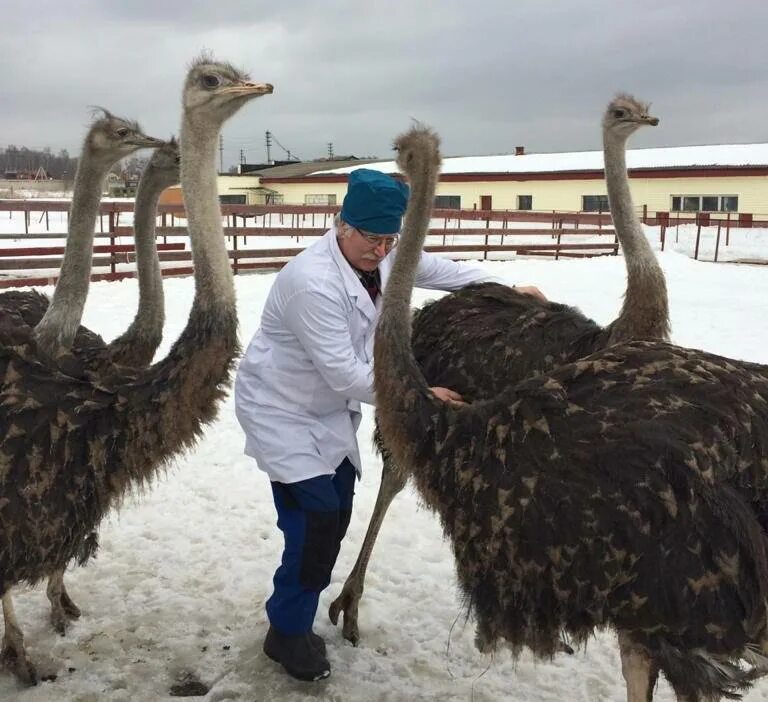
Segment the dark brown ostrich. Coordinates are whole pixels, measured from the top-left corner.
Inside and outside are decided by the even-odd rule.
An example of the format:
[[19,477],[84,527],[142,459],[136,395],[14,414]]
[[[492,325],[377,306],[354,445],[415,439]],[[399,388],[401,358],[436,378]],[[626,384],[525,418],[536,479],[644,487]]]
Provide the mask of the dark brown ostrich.
[[[90,377],[76,378],[58,372],[42,361],[30,327],[24,324],[21,314],[0,317],[0,368],[3,380],[0,404],[0,424],[4,429],[0,449],[0,589],[5,603],[10,588],[19,582],[33,583],[65,567],[74,557],[85,561],[94,545],[89,537],[105,513],[134,485],[149,483],[160,468],[182,451],[190,449],[215,415],[228,385],[234,360],[239,350],[234,289],[222,228],[216,183],[216,155],[220,126],[250,99],[272,92],[272,85],[253,83],[231,66],[200,57],[189,70],[183,92],[181,179],[195,266],[195,296],[186,327],[165,358],[146,369],[136,370],[118,366]],[[25,653],[22,634],[10,607],[5,609],[3,656],[22,680],[34,680],[35,672]]]
[[[82,372],[94,373],[115,364],[136,368],[148,366],[161,342],[165,316],[162,282],[155,232],[157,206],[160,196],[165,189],[179,182],[180,172],[180,155],[177,142],[173,138],[156,149],[142,172],[136,195],[134,213],[134,235],[139,293],[139,303],[134,319],[126,331],[107,345],[98,336],[88,334],[84,327],[79,328],[69,360],[71,368],[76,364],[82,367]],[[67,593],[63,580],[63,570],[49,576],[47,595],[51,605],[51,621],[56,630],[64,635],[68,618],[79,618],[80,610]]]
[[[41,328],[38,346],[42,356],[67,373],[81,376],[84,372],[115,361],[137,366],[148,365],[161,339],[164,319],[162,286],[155,240],[154,215],[160,192],[172,182],[178,182],[178,147],[173,140],[167,143],[145,135],[135,121],[116,116],[100,107],[101,114],[91,125],[85,137],[78,165],[70,211],[67,244],[62,265],[62,278],[54,293],[53,302],[37,291],[11,291],[0,294],[0,313],[22,314],[26,326]],[[100,336],[79,325],[89,285],[93,235],[104,178],[112,165],[127,155],[145,147],[157,148],[140,183],[137,202],[136,240],[140,295],[139,311],[126,334],[106,346]],[[58,632],[65,633],[67,618],[78,618],[80,610],[70,598],[63,584],[63,571],[49,577],[47,592],[51,605],[51,621]],[[50,307],[59,312],[43,319]],[[70,339],[70,329],[76,329],[74,339]]]
[[[649,115],[649,106],[628,95],[619,95],[608,104],[602,119],[606,181],[614,226],[621,244],[627,269],[627,285],[624,303],[619,316],[604,329],[574,308],[553,302],[545,302],[503,285],[488,283],[469,286],[424,306],[413,317],[413,350],[418,363],[430,386],[451,387],[470,400],[492,396],[501,388],[581,357],[618,341],[634,339],[667,339],[669,332],[669,312],[666,285],[663,273],[635,215],[630,192],[625,157],[627,139],[643,125],[658,125],[658,118]],[[405,486],[405,476],[393,463],[377,432],[374,440],[383,458],[382,478],[377,500],[361,550],[338,598],[331,604],[329,615],[335,625],[343,611],[343,636],[356,644],[359,640],[358,609],[364,588],[365,574],[375,541],[388,508],[394,498]]]
[[429,218],[439,158],[437,139],[429,130],[415,129],[398,139],[399,163],[411,182],[412,194],[376,334],[374,373],[380,432],[397,465],[409,474],[426,505],[437,512],[455,553],[459,584],[478,623],[476,643],[485,652],[504,642],[516,653],[528,646],[537,656],[551,656],[558,650],[561,633],[581,645],[600,627],[618,630],[629,702],[645,702],[651,697],[654,669],[662,670],[680,700],[710,700],[737,694],[768,669],[767,611],[768,575],[764,535],[757,518],[768,472],[768,373],[764,367],[737,363],[710,354],[652,341],[621,343],[460,408],[447,406],[432,395],[411,349],[410,297]]

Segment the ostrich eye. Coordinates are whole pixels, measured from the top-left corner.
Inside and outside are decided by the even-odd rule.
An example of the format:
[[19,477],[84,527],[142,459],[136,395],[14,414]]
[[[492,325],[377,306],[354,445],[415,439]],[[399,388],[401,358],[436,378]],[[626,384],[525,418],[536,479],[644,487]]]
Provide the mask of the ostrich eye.
[[618,119],[623,118],[626,116],[626,111],[623,109],[618,109],[618,108],[613,110],[613,116]]
[[129,132],[128,128],[123,127],[116,130],[116,134],[120,137],[123,138],[127,136]]
[[202,82],[205,87],[210,89],[217,88],[221,84],[221,80],[217,75],[213,74],[205,74],[202,78]]

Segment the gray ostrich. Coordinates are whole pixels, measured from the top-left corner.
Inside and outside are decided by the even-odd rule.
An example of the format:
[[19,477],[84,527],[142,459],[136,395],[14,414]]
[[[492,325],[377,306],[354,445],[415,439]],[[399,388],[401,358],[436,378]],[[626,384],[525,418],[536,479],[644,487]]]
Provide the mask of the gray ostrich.
[[411,182],[412,194],[377,330],[374,373],[380,433],[398,466],[410,474],[425,504],[437,513],[453,548],[460,587],[477,623],[476,645],[484,652],[506,643],[516,655],[524,646],[546,658],[559,651],[561,633],[581,645],[599,628],[614,627],[622,645],[622,666],[629,702],[650,701],[655,670],[663,671],[681,702],[735,697],[768,669],[768,578],[765,537],[759,521],[768,511],[768,369],[661,342],[643,341],[618,344],[462,407],[447,406],[432,395],[411,349],[409,302],[429,218],[439,163],[438,139],[428,129],[416,128],[397,140],[399,164]]
[[[157,249],[155,230],[157,205],[161,194],[166,188],[179,182],[180,156],[177,142],[173,139],[157,147],[143,170],[136,194],[134,216],[134,235],[139,293],[139,304],[133,321],[125,332],[106,345],[86,334],[84,338],[86,345],[78,344],[76,335],[73,355],[81,365],[91,373],[115,364],[138,368],[148,366],[161,342],[165,316],[162,277]],[[68,618],[79,618],[80,610],[71,599],[63,585],[63,570],[50,575],[46,593],[51,603],[51,618],[54,628],[64,635]],[[77,334],[86,332],[82,326]]]
[[[415,357],[430,386],[449,387],[474,400],[494,395],[501,388],[581,357],[619,341],[635,339],[667,339],[669,332],[669,311],[666,285],[663,273],[636,216],[630,192],[625,153],[628,138],[642,126],[658,124],[659,119],[650,115],[648,105],[628,95],[620,94],[609,103],[602,118],[606,183],[614,226],[623,250],[627,274],[625,299],[619,316],[604,329],[572,307],[552,302],[544,302],[503,285],[489,283],[469,286],[426,305],[414,315],[412,340]],[[381,485],[361,550],[340,594],[331,605],[329,615],[334,625],[343,611],[343,637],[356,644],[359,640],[358,608],[364,589],[365,575],[375,541],[389,505],[406,484],[405,474],[396,467],[377,433],[374,440],[383,458]]]
[[[232,66],[202,57],[190,66],[183,92],[181,180],[195,267],[195,296],[186,327],[165,358],[146,369],[131,369],[116,365],[105,371],[83,377],[66,376],[42,360],[31,329],[20,314],[0,316],[0,370],[3,380],[0,392],[0,424],[4,429],[0,445],[0,590],[5,602],[9,588],[21,582],[33,583],[62,569],[74,558],[84,562],[95,546],[91,536],[99,521],[132,485],[145,484],[175,456],[194,445],[206,424],[213,420],[228,385],[238,346],[234,288],[221,223],[216,182],[216,148],[220,126],[251,98],[273,92],[270,84],[254,83]],[[6,607],[2,657],[23,681],[34,681],[36,672],[26,656],[22,634],[11,607]]]
[[34,330],[34,337],[42,353],[55,362],[60,352],[66,352],[71,348],[80,324],[89,286],[93,247],[93,235],[101,197],[103,181],[112,165],[122,158],[142,148],[155,148],[163,144],[161,140],[144,135],[136,122],[116,117],[101,107],[103,116],[92,124],[85,138],[77,169],[69,218],[69,230],[59,279],[51,301]]

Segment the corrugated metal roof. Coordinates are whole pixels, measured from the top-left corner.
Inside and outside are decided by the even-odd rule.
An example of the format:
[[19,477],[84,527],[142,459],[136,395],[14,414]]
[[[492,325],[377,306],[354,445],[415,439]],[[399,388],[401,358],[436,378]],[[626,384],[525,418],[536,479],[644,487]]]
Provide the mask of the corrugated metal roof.
[[338,169],[344,166],[356,165],[358,168],[365,164],[371,163],[374,159],[340,159],[331,162],[326,165],[321,162],[300,162],[250,171],[242,175],[247,176],[260,176],[264,178],[275,178],[298,177],[313,173],[324,166],[333,166]]
[[[627,167],[631,169],[658,168],[768,166],[768,143],[750,144],[687,146],[627,150]],[[599,150],[579,152],[512,154],[485,156],[451,157],[443,159],[441,173],[446,174],[483,173],[535,173],[603,170],[603,151]],[[398,168],[394,161],[367,163],[365,167],[388,173],[398,173]],[[351,172],[360,166],[316,171],[312,174],[343,174]]]

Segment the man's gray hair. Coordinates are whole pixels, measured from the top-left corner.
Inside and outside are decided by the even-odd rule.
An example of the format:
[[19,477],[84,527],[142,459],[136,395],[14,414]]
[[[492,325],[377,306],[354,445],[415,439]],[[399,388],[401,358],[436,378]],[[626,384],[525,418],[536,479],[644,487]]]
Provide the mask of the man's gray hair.
[[333,223],[337,233],[337,239],[346,238],[350,236],[354,228],[342,219],[339,211],[334,217]]

